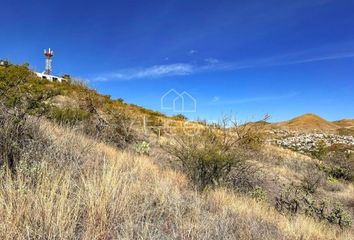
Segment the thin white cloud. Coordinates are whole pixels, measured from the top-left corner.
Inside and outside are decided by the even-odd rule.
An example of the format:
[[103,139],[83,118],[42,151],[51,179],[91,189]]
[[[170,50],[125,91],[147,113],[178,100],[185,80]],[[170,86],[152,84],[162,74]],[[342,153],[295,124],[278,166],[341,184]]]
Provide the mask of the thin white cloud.
[[345,59],[350,58],[354,58],[354,52],[348,52],[346,53],[322,55],[324,56],[311,57],[305,56],[301,57],[301,54],[297,53],[290,54],[261,59],[246,61],[242,62],[226,63],[214,58],[205,58],[202,64],[190,63],[180,63],[159,65],[143,68],[137,68],[118,70],[119,71],[98,75],[97,77],[93,77],[93,81],[105,81],[116,80],[121,81],[128,80],[141,79],[158,78],[170,76],[180,76],[193,74],[202,72],[219,71],[228,71],[252,68],[272,67],[279,66],[302,64],[324,61]]
[[288,65],[292,65],[309,63],[316,62],[332,60],[337,60],[349,58],[354,58],[354,52],[347,52],[349,53],[336,54],[314,57],[308,57],[290,60],[279,58],[274,58],[271,60],[267,62],[263,60],[262,63],[258,64],[251,65],[248,67],[262,67]]
[[293,64],[297,64],[306,63],[322,61],[333,60],[349,58],[353,58],[354,57],[354,53],[346,53],[344,54],[337,54],[326,56],[311,58],[297,60],[286,62],[285,64],[289,65]]
[[261,59],[247,61],[235,63],[222,64],[223,68],[214,68],[220,70],[230,70],[249,69],[256,68],[271,67],[302,64],[317,62],[333,60],[337,60],[350,58],[354,58],[354,52],[347,52],[349,53],[336,54],[326,55],[315,57],[302,57],[293,58],[298,54],[294,53],[293,55],[289,54],[284,56],[273,57]]
[[221,63],[214,61],[214,63],[205,63],[201,65],[188,63],[181,63],[161,65],[156,65],[151,67],[120,70],[116,72],[106,73],[93,78],[93,81],[107,81],[114,80],[119,81],[139,79],[145,79],[158,78],[170,76],[179,76],[188,75],[196,73],[212,71],[224,70],[233,68],[233,66],[225,63]]
[[129,69],[123,70],[113,73],[103,74],[100,76],[95,78],[94,80],[97,81],[120,80],[127,80],[147,78],[155,78],[168,76],[183,75],[188,75],[194,72],[194,66],[190,64],[176,63],[177,64],[160,65],[156,65],[151,67],[135,69]]

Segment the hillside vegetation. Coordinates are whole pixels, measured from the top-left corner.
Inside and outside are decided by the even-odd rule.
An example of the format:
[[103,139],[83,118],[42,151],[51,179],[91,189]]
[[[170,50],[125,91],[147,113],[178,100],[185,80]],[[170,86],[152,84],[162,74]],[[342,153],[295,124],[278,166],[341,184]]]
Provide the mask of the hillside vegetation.
[[[101,95],[78,82],[54,83],[36,78],[26,66],[11,65],[7,67],[0,67],[0,183],[0,238],[5,239],[326,239],[353,239],[354,187],[352,155],[342,155],[342,151],[323,148],[323,154],[313,157],[265,143],[266,136],[261,128],[270,124],[240,125],[229,128],[230,124],[225,122],[211,126],[198,123],[190,123],[192,132],[183,129],[184,117],[170,118],[162,114]],[[143,118],[156,128],[149,129],[149,135],[143,127]],[[162,128],[165,121],[174,126],[173,130]]]

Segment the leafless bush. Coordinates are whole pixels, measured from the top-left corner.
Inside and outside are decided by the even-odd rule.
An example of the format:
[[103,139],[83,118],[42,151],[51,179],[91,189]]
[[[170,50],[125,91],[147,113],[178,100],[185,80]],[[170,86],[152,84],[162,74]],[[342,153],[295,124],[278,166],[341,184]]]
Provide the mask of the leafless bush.
[[88,113],[86,118],[81,123],[83,130],[83,132],[101,141],[112,144],[120,148],[125,148],[136,139],[136,133],[134,130],[134,120],[129,116],[125,110],[121,109],[111,106],[104,108],[98,106],[99,102],[95,97],[89,94],[85,97],[84,103],[81,107]]
[[134,122],[127,114],[122,111],[111,111],[105,118],[98,114],[94,115],[90,120],[85,123],[85,127],[84,131],[89,135],[94,137],[102,141],[113,144],[119,148],[125,148],[136,139],[136,135],[133,126]]
[[251,168],[245,164],[245,162],[250,151],[260,146],[261,142],[253,128],[247,125],[238,126],[236,122],[231,122],[229,118],[225,118],[216,128],[212,126],[206,126],[198,130],[197,134],[192,135],[182,131],[175,136],[172,143],[165,145],[165,149],[172,155],[176,157],[182,165],[182,168],[200,191],[211,185],[218,185],[224,182],[229,174],[233,169],[240,174],[234,176],[233,182],[245,185],[248,181],[243,178],[241,174],[245,173],[246,168],[250,174]]
[[227,183],[233,188],[238,190],[242,192],[250,192],[261,186],[263,182],[263,173],[259,167],[251,163],[246,162],[243,164],[233,168],[230,173],[226,180]]
[[70,84],[77,86],[84,87],[88,87],[88,85],[87,81],[82,79],[77,78],[73,78],[69,77],[71,78],[67,80],[71,83]]
[[304,190],[310,193],[315,193],[320,186],[324,184],[325,180],[325,174],[317,169],[317,167],[309,164],[309,165],[305,170],[305,172],[302,181],[302,186]]

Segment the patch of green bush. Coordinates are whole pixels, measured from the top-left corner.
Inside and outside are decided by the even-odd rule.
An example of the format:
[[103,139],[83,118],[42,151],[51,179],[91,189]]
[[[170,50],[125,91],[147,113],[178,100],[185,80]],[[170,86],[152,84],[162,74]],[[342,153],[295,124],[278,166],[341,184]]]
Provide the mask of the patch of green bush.
[[312,156],[320,160],[323,160],[326,156],[328,153],[328,148],[326,144],[326,143],[322,140],[315,142],[315,147],[314,151],[311,151]]
[[88,119],[91,115],[89,113],[83,110],[75,108],[66,108],[52,107],[48,115],[49,118],[59,123],[64,124],[75,124],[84,120]]
[[189,119],[187,117],[182,114],[176,114],[178,115],[174,115],[172,118],[173,120],[180,121],[186,121]]
[[143,142],[136,143],[134,146],[134,148],[135,152],[141,155],[149,155],[150,151],[150,144],[148,142],[142,141]]
[[250,194],[252,198],[253,198],[257,201],[266,201],[267,199],[267,193],[260,187],[256,187]]
[[335,144],[327,148],[328,152],[325,158],[323,158],[323,162],[318,167],[330,177],[350,181],[354,181],[354,157],[351,151],[353,151],[353,146],[341,144]]
[[337,179],[341,179],[345,180],[350,181],[354,180],[354,173],[348,168],[336,165],[328,165],[322,164],[321,166],[320,164],[320,169],[326,173],[329,177]]

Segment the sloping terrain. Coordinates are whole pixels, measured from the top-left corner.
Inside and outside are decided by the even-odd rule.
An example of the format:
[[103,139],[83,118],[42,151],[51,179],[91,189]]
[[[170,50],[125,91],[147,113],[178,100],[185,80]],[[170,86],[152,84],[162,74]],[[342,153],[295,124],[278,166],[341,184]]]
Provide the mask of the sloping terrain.
[[339,127],[334,123],[328,121],[314,114],[305,114],[301,116],[300,116],[288,121],[272,124],[273,129],[274,128],[279,128],[288,130],[301,131],[319,131],[332,132],[336,131]]
[[[225,189],[217,188],[201,194],[191,189],[185,175],[172,170],[162,170],[147,157],[119,151],[113,147],[99,142],[77,133],[74,129],[59,127],[45,121],[40,123],[42,134],[49,138],[51,143],[41,155],[41,161],[36,165],[22,165],[18,167],[18,174],[16,179],[2,173],[2,187],[0,191],[0,216],[0,239],[22,239],[32,236],[49,239],[310,239],[351,239],[349,233],[339,233],[337,229],[323,223],[319,223],[300,215],[295,217],[289,218],[276,212],[266,202],[258,202],[245,195],[235,194]],[[277,168],[278,173],[285,171]]]
[[342,120],[334,121],[333,123],[343,128],[353,128],[354,126],[354,119],[344,119]]

